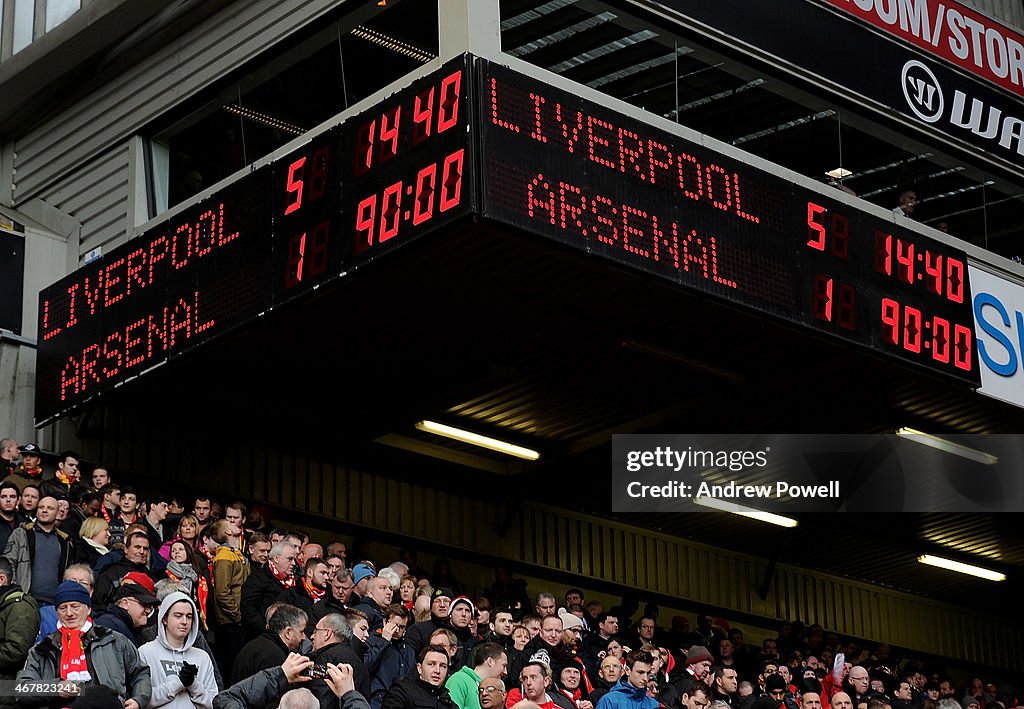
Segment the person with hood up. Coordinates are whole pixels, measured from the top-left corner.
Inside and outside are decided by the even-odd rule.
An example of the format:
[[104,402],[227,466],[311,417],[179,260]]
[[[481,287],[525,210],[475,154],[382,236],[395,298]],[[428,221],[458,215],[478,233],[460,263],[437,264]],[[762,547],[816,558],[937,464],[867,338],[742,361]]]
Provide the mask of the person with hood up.
[[616,685],[598,701],[597,709],[657,709],[660,705],[658,701],[647,694],[647,685],[653,662],[653,656],[649,652],[642,650],[633,650],[626,656],[625,667],[625,673]]
[[199,613],[194,601],[184,593],[176,591],[169,594],[160,605],[157,622],[158,638],[140,647],[140,657],[149,667],[152,685],[152,693],[148,708],[167,707],[171,709],[212,708],[214,698],[218,692],[212,661],[208,653],[194,646],[199,632]]

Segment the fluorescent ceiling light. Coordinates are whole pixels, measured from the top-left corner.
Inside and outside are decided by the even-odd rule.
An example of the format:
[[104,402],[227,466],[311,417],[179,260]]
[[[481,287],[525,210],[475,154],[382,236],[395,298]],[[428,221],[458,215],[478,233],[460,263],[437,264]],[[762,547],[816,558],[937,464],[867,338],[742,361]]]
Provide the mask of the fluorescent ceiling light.
[[1005,581],[1006,577],[1005,574],[976,566],[936,556],[926,554],[918,557],[919,562],[957,572],[974,576],[993,581]]
[[825,173],[826,176],[831,177],[835,179],[842,179],[853,174],[852,172],[842,167],[837,167],[837,168],[830,170]]
[[432,421],[425,420],[414,424],[417,429],[463,442],[492,450],[516,457],[528,460],[536,460],[541,456],[537,451],[479,434]]
[[907,427],[897,429],[896,434],[909,440],[986,465],[993,465],[999,462],[998,457],[991,454],[958,444],[948,440]]
[[743,516],[784,527],[796,527],[798,524],[797,520],[780,515],[763,511],[711,497],[698,497],[693,500],[698,505]]

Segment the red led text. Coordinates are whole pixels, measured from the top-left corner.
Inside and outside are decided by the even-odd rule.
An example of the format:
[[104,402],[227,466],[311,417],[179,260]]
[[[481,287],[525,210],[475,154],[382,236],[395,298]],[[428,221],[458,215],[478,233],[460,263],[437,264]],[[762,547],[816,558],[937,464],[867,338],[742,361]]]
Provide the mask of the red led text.
[[678,270],[691,273],[729,288],[738,288],[737,282],[723,277],[716,237],[698,234],[697,230],[679,226],[678,222],[662,220],[656,215],[605,196],[585,194],[581,188],[567,183],[548,179],[539,173],[526,186],[526,210],[529,216],[547,221],[552,225],[587,238],[592,238],[607,246],[622,249],[641,258],[666,265]]
[[566,107],[537,93],[524,94],[490,78],[490,119],[494,125],[559,149],[630,177],[644,184],[665,186],[692,200],[707,203],[718,209],[754,223],[760,223],[760,218],[744,209],[740,175],[713,163],[707,163],[692,155],[592,115]]
[[210,255],[239,237],[241,232],[225,229],[225,207],[222,202],[217,209],[210,208],[195,220],[178,224],[133,250],[127,255],[97,269],[82,269],[89,274],[82,276],[67,288],[67,298],[61,297],[59,305],[46,298],[42,306],[42,338],[47,340],[74,327],[80,322],[96,316],[106,309],[159,282],[171,274]]
[[65,402],[70,396],[77,396],[100,387],[105,381],[134,370],[143,369],[164,354],[172,350],[181,349],[193,338],[215,325],[215,321],[203,319],[200,312],[200,293],[196,291],[186,298],[182,298],[158,312],[141,318],[123,328],[109,334],[104,341],[90,344],[81,351],[67,359],[61,371],[60,382],[60,399]]

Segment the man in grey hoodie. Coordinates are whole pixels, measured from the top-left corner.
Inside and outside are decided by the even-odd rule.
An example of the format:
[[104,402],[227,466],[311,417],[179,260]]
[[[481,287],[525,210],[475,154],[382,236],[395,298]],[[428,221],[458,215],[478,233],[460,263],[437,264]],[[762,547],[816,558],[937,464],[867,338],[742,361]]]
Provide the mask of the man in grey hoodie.
[[152,696],[147,708],[164,707],[168,709],[211,709],[218,690],[212,662],[207,652],[193,646],[199,633],[197,608],[190,597],[180,592],[172,592],[161,603],[157,621],[158,638],[143,645],[139,651],[142,660],[149,666],[153,687]]

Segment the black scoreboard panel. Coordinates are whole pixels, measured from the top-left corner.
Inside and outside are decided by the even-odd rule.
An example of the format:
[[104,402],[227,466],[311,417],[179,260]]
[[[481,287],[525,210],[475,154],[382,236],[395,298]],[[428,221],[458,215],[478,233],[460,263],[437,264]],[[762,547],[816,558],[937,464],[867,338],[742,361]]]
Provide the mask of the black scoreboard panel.
[[481,209],[485,217],[537,234],[691,288],[818,330],[976,386],[981,383],[974,343],[974,324],[965,253],[856,209],[822,194],[686,139],[495,64],[477,60],[482,180]]
[[974,386],[980,385],[965,253],[752,165],[506,68],[466,57],[455,60],[179,213],[43,291],[40,296],[36,422],[43,423],[120,384],[357,269],[409,241],[474,213],[676,283],[860,345]]
[[470,102],[471,77],[467,58],[460,58],[324,132],[289,153],[253,171],[42,291],[40,298],[36,420],[39,425],[160,364],[185,355],[202,344],[354,270],[390,250],[475,211],[475,190],[470,170],[475,161]]

